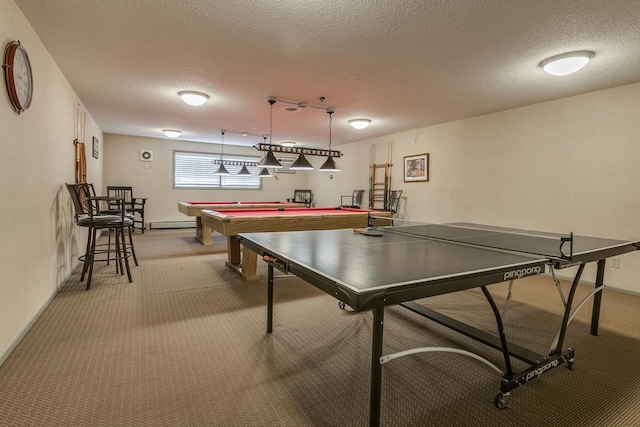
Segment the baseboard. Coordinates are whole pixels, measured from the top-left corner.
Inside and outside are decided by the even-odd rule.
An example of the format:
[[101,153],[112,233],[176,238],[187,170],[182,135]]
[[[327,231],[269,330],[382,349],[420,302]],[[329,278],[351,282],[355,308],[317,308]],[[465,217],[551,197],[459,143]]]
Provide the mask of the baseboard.
[[196,221],[159,221],[157,222],[149,222],[149,229],[169,229],[190,228],[196,228]]
[[[621,293],[628,294],[636,296],[640,296],[640,292],[624,288],[607,285],[606,278],[605,276],[605,280],[604,284],[606,289]],[[560,274],[556,273],[556,278],[560,280],[571,282],[573,281],[573,276]],[[581,278],[579,283],[595,287],[595,281]],[[549,273],[545,273],[546,276],[551,277],[553,276]]]
[[45,310],[50,304],[77,268],[82,264],[76,261],[76,264],[68,274],[56,287],[49,296],[48,298],[40,308],[33,316],[11,343],[0,353],[0,366],[1,366],[26,335]]

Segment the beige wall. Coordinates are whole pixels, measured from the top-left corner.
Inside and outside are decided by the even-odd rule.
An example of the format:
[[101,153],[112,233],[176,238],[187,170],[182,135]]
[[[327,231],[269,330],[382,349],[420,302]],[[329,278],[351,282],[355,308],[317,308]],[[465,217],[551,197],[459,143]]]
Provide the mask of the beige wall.
[[[279,180],[266,180],[263,192],[220,190],[175,190],[171,189],[172,153],[174,149],[216,151],[220,145],[109,135],[105,135],[105,185],[132,182],[138,194],[149,197],[148,221],[185,220],[176,207],[177,202],[185,200],[278,199],[290,197],[294,188],[312,188],[316,206],[337,206],[340,202],[340,196],[350,194],[353,189],[364,188],[368,199],[370,163],[385,163],[389,151],[392,165],[392,188],[404,190],[398,216],[410,220],[432,222],[467,221],[561,232],[640,240],[640,222],[635,217],[640,208],[640,169],[636,166],[640,155],[640,126],[637,119],[637,110],[640,103],[640,84],[635,84],[387,136],[338,147],[344,156],[337,160],[343,171],[332,173],[313,171],[281,176]],[[620,268],[608,268],[606,277],[608,286],[640,293],[640,257],[633,253],[620,257]],[[405,183],[403,179],[403,157],[421,153],[430,153],[430,181]],[[139,149],[154,149],[154,162],[145,170],[145,163],[139,161]],[[583,277],[587,281],[594,281],[594,267],[589,265]],[[255,154],[254,148],[236,148],[239,154]],[[323,158],[309,157],[314,166],[319,167]],[[560,276],[569,277],[575,270],[560,271]]]
[[[84,247],[84,234],[76,233],[65,183],[74,181],[75,157],[74,136],[77,96],[13,0],[0,0],[0,39],[3,49],[10,40],[20,40],[29,53],[34,81],[34,94],[30,109],[19,115],[12,111],[3,83],[0,96],[0,193],[2,200],[0,211],[3,238],[0,242],[0,258],[2,265],[2,281],[0,285],[0,363],[4,359],[44,308],[77,263],[78,249]],[[87,149],[89,179],[102,185],[102,161],[93,159]],[[94,136],[102,140],[101,131],[89,116],[87,120],[87,140]]]
[[[301,172],[266,181],[262,192],[172,190],[172,150],[217,150],[217,145],[112,135],[104,136],[89,115],[87,125],[87,142],[95,135],[102,143],[100,160],[92,159],[89,145],[87,152],[89,180],[102,189],[109,184],[132,184],[138,196],[149,197],[147,221],[183,220],[176,207],[177,201],[200,199],[281,199],[292,196],[294,188],[312,188],[317,206],[334,206],[355,188],[367,188],[371,150],[375,146],[375,163],[385,162],[388,143],[393,142],[393,188],[405,190],[399,215],[408,219],[433,222],[466,221],[623,238],[640,238],[640,189],[640,119],[640,84],[631,85],[336,147],[345,154],[338,162],[344,171],[335,173]],[[63,183],[74,181],[74,121],[77,96],[13,0],[0,0],[0,39],[4,42],[19,39],[30,53],[36,90],[31,108],[19,116],[11,110],[4,89],[0,106],[0,128],[3,132],[0,147],[0,193],[2,197],[3,238],[0,246],[3,280],[0,284],[0,362],[7,356],[77,264],[86,234],[73,225],[72,210]],[[607,285],[640,293],[640,258],[637,253],[620,257],[620,268],[607,268]],[[403,183],[402,157],[420,153],[431,153],[430,183]],[[139,149],[154,150],[154,162],[139,162]],[[587,269],[586,278],[593,281],[593,268]],[[318,167],[322,158],[309,158]],[[251,147],[238,152],[256,153]]]
[[[263,178],[263,190],[199,190],[173,189],[173,150],[220,153],[220,144],[212,144],[161,139],[105,134],[105,167],[104,186],[111,185],[132,185],[135,196],[148,198],[145,208],[145,222],[193,220],[178,212],[177,203],[181,201],[204,201],[213,200],[222,201],[245,200],[283,200],[293,197],[295,188],[306,188],[306,172],[298,171],[294,174],[278,174],[276,178]],[[225,154],[262,155],[254,147],[239,147],[225,145]],[[141,149],[153,151],[153,161],[149,162],[140,161],[140,153]]]
[[[392,188],[404,190],[399,214],[406,219],[429,222],[465,221],[625,239],[640,239],[640,168],[638,164],[640,160],[640,84],[635,84],[397,134],[339,147],[346,154],[341,161],[344,170],[331,181],[319,174],[309,174],[310,189],[325,188],[330,192],[316,197],[320,204],[334,201],[338,194],[353,187],[352,182],[363,188],[367,182],[364,164],[371,146],[376,146],[376,163],[385,163],[387,141],[393,141],[393,163]],[[612,287],[640,292],[640,253],[632,253],[620,257],[620,267],[607,269],[606,283]],[[403,183],[403,156],[430,152],[430,182]],[[594,268],[590,266],[583,277],[589,281],[594,281]],[[572,271],[562,270],[564,276]]]

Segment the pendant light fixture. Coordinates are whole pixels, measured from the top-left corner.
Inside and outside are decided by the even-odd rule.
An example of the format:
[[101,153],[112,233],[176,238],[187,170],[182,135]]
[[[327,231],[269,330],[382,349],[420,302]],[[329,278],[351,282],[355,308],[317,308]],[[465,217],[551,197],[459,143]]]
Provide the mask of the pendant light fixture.
[[[214,175],[219,175],[217,176],[226,175],[230,175],[229,171],[228,171],[222,162],[216,172],[214,172]],[[224,146],[224,136],[225,132],[221,130],[221,154],[220,158],[221,162],[223,160]]]
[[274,177],[266,168],[262,168],[259,174],[257,175],[261,178],[265,178]]
[[[274,169],[283,167],[281,163],[277,159],[273,153],[272,148],[272,141],[273,107],[274,103],[275,105],[276,100],[270,97],[268,101],[270,104],[270,121],[269,144],[269,149],[264,157],[260,161],[257,165],[263,168],[274,168]],[[266,144],[266,135],[264,138]]]
[[297,159],[293,162],[289,168],[291,170],[312,170],[314,169],[303,153],[300,153]]
[[[306,156],[317,156],[328,157],[320,170],[327,171],[341,171],[333,159],[343,155],[340,151],[331,150],[332,138],[331,132],[332,118],[331,114],[335,112],[334,108],[314,105],[309,104],[305,102],[297,102],[279,99],[269,95],[267,99],[271,106],[270,143],[266,143],[266,135],[264,135],[264,142],[253,146],[259,151],[267,153],[258,164],[259,167],[266,168],[273,168],[282,167],[281,163],[275,158],[274,152],[293,154],[299,155],[289,168],[292,170],[313,170],[314,166],[308,161]],[[330,115],[329,130],[329,150],[321,150],[302,147],[292,142],[272,145],[272,124],[273,106],[276,102],[280,102],[288,104],[293,104],[298,108],[309,108],[322,109]],[[321,102],[325,101],[325,97],[320,97]]]
[[331,150],[332,138],[331,129],[332,115],[335,111],[332,109],[327,109],[327,113],[329,114],[329,155],[327,159],[323,165],[319,169],[320,171],[329,172],[334,172],[341,171],[340,167],[336,164],[331,155]]
[[248,176],[252,175],[250,171],[248,169],[246,165],[243,165],[243,166],[239,172],[236,174],[239,175]]

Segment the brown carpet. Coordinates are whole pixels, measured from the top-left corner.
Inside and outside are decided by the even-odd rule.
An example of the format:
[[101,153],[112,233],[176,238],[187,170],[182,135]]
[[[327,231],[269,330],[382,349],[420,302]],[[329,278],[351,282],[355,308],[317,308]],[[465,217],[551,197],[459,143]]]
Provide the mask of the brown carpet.
[[[76,272],[0,369],[0,426],[364,426],[368,425],[369,369],[372,315],[340,310],[336,300],[296,278],[282,279],[276,284],[274,334],[266,334],[265,282],[243,282],[225,266],[225,238],[214,235],[214,246],[202,247],[193,237],[193,230],[153,230],[135,237],[140,266],[133,268],[134,284],[113,273],[113,266],[97,266],[90,291],[85,291]],[[600,337],[589,336],[588,325],[591,303],[587,304],[570,326],[566,343],[577,351],[573,371],[559,367],[513,392],[506,410],[495,409],[492,401],[499,388],[500,376],[475,360],[454,354],[432,353],[404,357],[386,364],[383,369],[382,424],[386,426],[617,426],[640,424],[640,298],[607,290],[604,295]],[[555,335],[562,306],[550,277],[539,277],[516,281],[514,297],[505,324],[512,340],[545,353]],[[454,346],[476,351],[502,368],[501,355],[398,307],[386,310],[384,353],[422,346]],[[472,291],[425,300],[425,304],[473,324],[494,328],[486,302],[479,292]],[[505,283],[490,288],[500,303],[504,303]],[[259,262],[259,273],[266,275],[265,263]],[[585,295],[590,288],[583,286],[578,294]]]

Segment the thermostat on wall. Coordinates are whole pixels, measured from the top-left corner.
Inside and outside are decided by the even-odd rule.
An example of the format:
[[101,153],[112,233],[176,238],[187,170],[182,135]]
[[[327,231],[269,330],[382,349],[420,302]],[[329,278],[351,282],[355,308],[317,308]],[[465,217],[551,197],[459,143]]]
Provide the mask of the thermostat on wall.
[[153,161],[153,151],[151,150],[141,150],[140,153],[140,161],[146,161],[148,162]]

